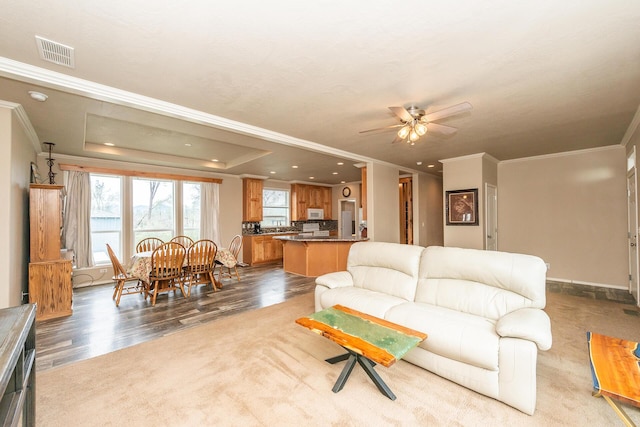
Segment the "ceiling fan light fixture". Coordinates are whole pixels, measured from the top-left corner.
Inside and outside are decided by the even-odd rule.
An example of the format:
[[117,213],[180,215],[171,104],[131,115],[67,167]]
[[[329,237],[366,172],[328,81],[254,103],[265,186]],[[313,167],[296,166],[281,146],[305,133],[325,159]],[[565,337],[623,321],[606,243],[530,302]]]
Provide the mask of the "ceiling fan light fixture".
[[422,123],[418,122],[414,127],[415,132],[420,136],[422,136],[426,134],[427,130],[427,126],[426,126]]
[[406,138],[409,134],[411,130],[411,127],[408,125],[403,126],[398,132],[398,137],[402,139]]
[[419,136],[415,129],[412,129],[409,136],[410,141],[413,142],[417,141],[419,138]]

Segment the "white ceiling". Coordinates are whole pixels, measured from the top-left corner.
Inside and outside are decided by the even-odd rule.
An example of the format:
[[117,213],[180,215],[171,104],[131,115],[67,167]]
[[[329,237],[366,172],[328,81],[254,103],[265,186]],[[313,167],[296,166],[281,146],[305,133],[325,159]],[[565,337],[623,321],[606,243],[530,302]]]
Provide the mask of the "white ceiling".
[[[359,180],[359,170],[352,164],[374,159],[399,166],[404,171],[436,172],[440,167],[438,160],[483,152],[502,160],[621,144],[640,103],[640,2],[631,0],[515,1],[510,0],[438,2],[432,1],[335,1],[151,2],[139,0],[85,1],[4,0],[0,17],[0,100],[22,104],[41,141],[54,141],[57,154],[129,161],[232,174],[249,174],[285,180],[314,181],[332,184]],[[364,134],[358,131],[399,123],[387,107],[417,105],[429,113],[467,100],[474,110],[439,122],[459,129],[455,135],[444,137],[429,132],[414,145],[392,143],[394,131]],[[76,67],[72,69],[41,60],[36,47],[36,35],[73,47]],[[26,93],[35,89],[50,96],[44,104],[32,101]]]

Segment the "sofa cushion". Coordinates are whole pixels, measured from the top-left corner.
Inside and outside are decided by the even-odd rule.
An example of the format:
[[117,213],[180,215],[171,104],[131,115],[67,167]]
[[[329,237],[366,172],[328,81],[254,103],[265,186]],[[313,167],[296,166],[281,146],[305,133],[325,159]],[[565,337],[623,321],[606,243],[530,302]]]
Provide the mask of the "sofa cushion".
[[421,343],[420,347],[437,355],[485,369],[494,371],[498,370],[499,338],[495,330],[495,322],[486,318],[441,307],[420,303],[403,303],[389,309],[385,318],[387,320],[428,334],[427,339]]
[[407,301],[403,299],[382,293],[354,287],[343,287],[325,290],[319,297],[322,309],[338,304],[384,319],[387,312],[390,308]]
[[512,311],[522,308],[544,308],[546,301],[546,266],[540,258],[529,255],[471,249],[432,246],[425,249],[422,255],[420,267],[420,276],[416,293],[415,301],[427,303],[462,311],[479,316],[485,316],[495,320]]
[[415,295],[420,263],[420,258],[424,248],[419,246],[403,245],[395,243],[377,242],[358,242],[351,246],[347,262],[347,269],[353,277],[353,283],[355,287],[371,290],[402,298],[407,301],[413,301]]

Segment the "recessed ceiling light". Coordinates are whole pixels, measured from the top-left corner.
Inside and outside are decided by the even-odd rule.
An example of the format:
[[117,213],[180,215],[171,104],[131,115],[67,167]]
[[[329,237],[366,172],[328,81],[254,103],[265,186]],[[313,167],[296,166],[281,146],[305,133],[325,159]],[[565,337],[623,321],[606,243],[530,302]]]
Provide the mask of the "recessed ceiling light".
[[341,184],[345,184],[347,182],[343,180],[342,179]]
[[419,166],[422,165],[422,161],[419,161],[415,163]]
[[34,91],[29,91],[28,93],[32,99],[33,99],[40,102],[45,102],[48,98],[48,96],[47,95],[40,92]]
[[308,178],[312,180],[316,178],[315,177],[311,176]]
[[436,166],[433,164],[431,164],[426,167],[430,168],[434,168]]
[[219,160],[214,158],[215,159],[211,159],[211,161],[216,162],[220,161]]
[[276,171],[270,171],[270,174],[276,174]]
[[338,162],[337,165],[342,165],[345,163],[341,162]]
[[113,143],[108,142],[103,144],[106,146],[115,146],[115,144]]
[[193,145],[190,143],[185,143],[184,145],[187,147],[191,147]]
[[331,174],[336,175],[338,174],[338,172],[334,172]]
[[295,169],[299,167],[297,165],[293,165],[293,166],[291,167]]

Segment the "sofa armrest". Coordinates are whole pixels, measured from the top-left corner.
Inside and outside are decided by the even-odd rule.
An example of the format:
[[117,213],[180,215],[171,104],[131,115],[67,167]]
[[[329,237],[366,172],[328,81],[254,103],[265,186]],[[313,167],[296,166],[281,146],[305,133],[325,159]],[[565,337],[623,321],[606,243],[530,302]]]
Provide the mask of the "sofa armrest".
[[340,287],[344,287],[353,286],[353,278],[351,274],[347,271],[339,271],[325,274],[317,277],[315,281],[316,285],[324,286],[330,289]]
[[552,340],[550,318],[542,309],[524,308],[512,312],[500,318],[496,325],[496,332],[502,337],[508,337],[526,339],[534,342],[540,350],[547,350],[551,348]]

